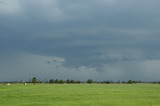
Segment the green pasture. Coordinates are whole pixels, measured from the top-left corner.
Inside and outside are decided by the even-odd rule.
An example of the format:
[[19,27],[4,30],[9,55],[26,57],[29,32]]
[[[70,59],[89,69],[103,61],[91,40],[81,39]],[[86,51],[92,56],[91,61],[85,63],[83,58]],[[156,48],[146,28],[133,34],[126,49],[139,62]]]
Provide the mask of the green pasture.
[[160,84],[107,84],[56,84],[40,84],[34,85],[30,84],[28,85],[14,84],[9,86],[7,85],[0,85],[0,106],[160,106]]

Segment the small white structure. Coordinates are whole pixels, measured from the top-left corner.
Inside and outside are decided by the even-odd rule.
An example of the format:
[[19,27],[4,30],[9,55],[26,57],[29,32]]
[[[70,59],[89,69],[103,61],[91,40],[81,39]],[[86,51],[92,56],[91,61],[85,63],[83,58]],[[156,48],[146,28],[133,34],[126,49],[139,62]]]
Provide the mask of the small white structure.
[[27,85],[27,83],[24,83],[24,85]]
[[12,85],[9,83],[7,83],[7,85]]

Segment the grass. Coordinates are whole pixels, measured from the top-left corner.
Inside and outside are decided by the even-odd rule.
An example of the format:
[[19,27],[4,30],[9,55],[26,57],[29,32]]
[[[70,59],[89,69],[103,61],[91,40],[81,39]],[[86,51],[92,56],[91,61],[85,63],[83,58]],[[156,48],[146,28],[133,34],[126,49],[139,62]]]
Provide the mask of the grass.
[[9,86],[5,85],[0,85],[0,106],[160,106],[160,85],[156,84],[130,84],[132,85],[124,84],[91,84],[93,85],[85,84],[45,84],[29,85],[25,86],[20,84],[14,84],[16,85],[11,85]]

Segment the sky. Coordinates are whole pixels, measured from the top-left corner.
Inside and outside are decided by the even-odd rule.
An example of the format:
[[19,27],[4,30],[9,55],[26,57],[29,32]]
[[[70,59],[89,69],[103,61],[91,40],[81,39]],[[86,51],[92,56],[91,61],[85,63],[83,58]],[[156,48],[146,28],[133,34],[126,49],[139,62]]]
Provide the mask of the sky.
[[92,79],[97,81],[112,80],[134,80],[151,81],[160,80],[160,29],[160,0],[0,0],[0,81],[11,81],[28,80],[33,77],[36,77],[41,80],[58,79],[71,79],[84,81],[88,79]]

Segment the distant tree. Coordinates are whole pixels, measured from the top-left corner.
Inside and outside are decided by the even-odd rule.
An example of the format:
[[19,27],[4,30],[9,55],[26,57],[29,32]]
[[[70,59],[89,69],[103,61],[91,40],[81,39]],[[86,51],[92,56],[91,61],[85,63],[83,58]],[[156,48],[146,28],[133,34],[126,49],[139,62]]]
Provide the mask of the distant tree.
[[68,85],[70,82],[69,78],[66,82]]
[[158,81],[158,84],[160,84],[160,81]]
[[132,81],[132,83],[138,83],[136,81]]
[[62,84],[65,82],[62,80],[60,80],[59,83]]
[[52,79],[50,79],[49,83],[54,83],[54,80]]
[[118,84],[121,83],[119,80],[117,82]]
[[135,81],[135,83],[142,83],[142,81]]
[[112,82],[108,80],[106,81],[100,82],[106,84],[110,84]]
[[121,82],[124,84],[127,82],[123,81]]
[[71,79],[70,83],[74,83],[76,81],[72,80]]
[[35,77],[32,78],[32,82],[35,86],[36,81],[37,83],[37,78]]
[[106,83],[109,84],[113,81],[111,81],[107,80]]
[[88,79],[87,82],[87,83],[92,84],[93,82],[93,80],[92,79]]
[[138,83],[142,83],[143,82],[139,80]]
[[153,80],[152,84],[156,84],[158,82],[154,81]]
[[82,82],[80,81],[76,81],[76,83],[80,84]]
[[131,84],[134,82],[132,80],[127,80],[129,81],[126,83]]
[[55,83],[59,83],[59,80],[57,79],[56,78]]

